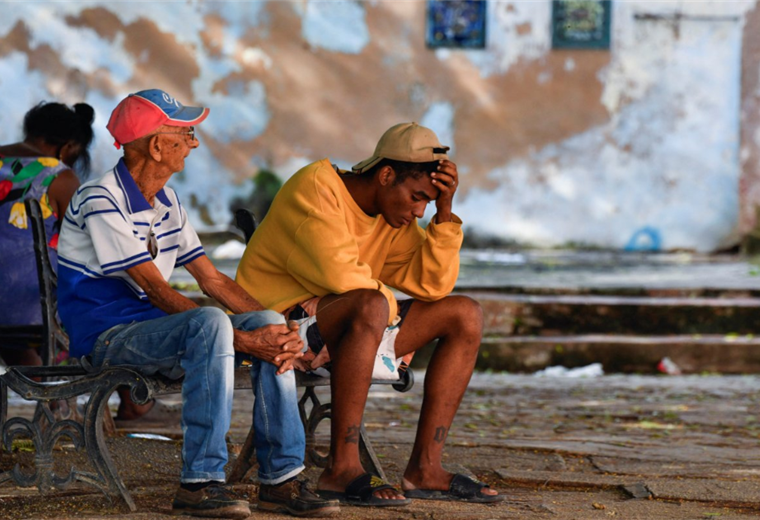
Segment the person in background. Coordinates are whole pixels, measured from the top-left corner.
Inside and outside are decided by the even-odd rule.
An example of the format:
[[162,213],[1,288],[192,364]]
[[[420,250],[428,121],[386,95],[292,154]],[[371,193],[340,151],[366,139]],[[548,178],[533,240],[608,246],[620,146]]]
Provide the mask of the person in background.
[[[55,102],[42,102],[25,113],[23,125],[24,141],[0,146],[0,302],[3,310],[0,314],[0,325],[40,325],[42,321],[38,277],[34,256],[33,239],[23,202],[29,199],[39,199],[44,217],[53,268],[58,264],[56,252],[60,222],[72,196],[80,182],[75,170],[84,178],[89,173],[90,163],[89,147],[93,139],[92,123],[94,118],[94,110],[89,104],[79,103],[71,107]],[[24,344],[10,344],[4,341],[0,346],[0,356],[7,365],[41,365],[41,359],[36,349]]]
[[[89,149],[94,137],[92,126],[95,114],[93,108],[85,103],[77,103],[72,107],[56,102],[41,102],[26,113],[23,124],[24,141],[0,146],[0,302],[4,311],[0,314],[0,325],[40,325],[42,321],[38,277],[34,253],[33,240],[24,202],[29,199],[39,200],[44,218],[52,267],[57,270],[57,246],[60,223],[72,197],[82,181],[86,180],[91,170],[91,160]],[[127,388],[119,390],[121,401],[116,418],[121,427],[139,418],[154,422],[179,420],[179,407],[172,407],[158,401],[152,401],[144,405],[134,404]],[[39,366],[42,361],[37,349],[30,345],[5,341],[0,344],[0,357],[6,365]]]

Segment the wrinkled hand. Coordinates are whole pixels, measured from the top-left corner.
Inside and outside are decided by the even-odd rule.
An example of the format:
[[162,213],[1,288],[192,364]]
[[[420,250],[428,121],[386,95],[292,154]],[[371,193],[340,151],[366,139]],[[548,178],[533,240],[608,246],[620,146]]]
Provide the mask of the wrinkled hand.
[[302,357],[294,359],[292,364],[294,369],[303,372],[307,372],[311,370],[311,366],[310,362],[315,356],[311,350],[306,350],[308,351],[304,352]]
[[440,160],[438,165],[437,172],[431,173],[432,181],[433,185],[437,187],[440,193],[436,200],[436,223],[451,222],[452,204],[453,197],[459,184],[457,167],[454,162],[447,160]]
[[245,331],[235,330],[234,349],[246,353],[262,360],[273,364],[278,367],[277,375],[282,374],[293,368],[293,362],[302,356],[303,343],[298,333],[298,324],[290,321],[287,325],[268,325],[252,331]]
[[325,345],[317,355],[310,349],[303,353],[303,357],[294,360],[293,365],[295,369],[305,372],[314,370],[330,361],[329,353]]

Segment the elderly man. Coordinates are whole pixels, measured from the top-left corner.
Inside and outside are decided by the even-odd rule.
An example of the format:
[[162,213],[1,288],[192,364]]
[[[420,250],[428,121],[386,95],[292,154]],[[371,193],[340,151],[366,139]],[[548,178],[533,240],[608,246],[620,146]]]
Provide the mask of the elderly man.
[[[94,366],[123,364],[153,366],[169,378],[184,376],[182,391],[183,466],[172,508],[173,513],[207,517],[244,518],[250,515],[249,504],[223,487],[225,480],[224,466],[228,459],[225,438],[231,419],[235,350],[249,358],[255,398],[253,414],[261,488],[258,508],[304,516],[323,516],[337,512],[337,503],[326,501],[311,493],[296,477],[303,469],[305,439],[299,416],[292,362],[301,355],[302,341],[280,315],[265,308],[210,263],[176,193],[165,185],[173,174],[183,170],[187,155],[199,145],[194,127],[208,116],[209,109],[184,106],[162,90],[145,90],[126,97],[113,111],[108,126],[117,147],[123,146],[125,154],[112,171],[80,187],[66,212],[59,243],[59,306],[61,318],[71,338],[71,356],[89,356]],[[197,281],[202,290],[236,314],[230,316],[218,308],[200,307],[171,288],[167,281],[175,266],[184,266]]]
[[[447,150],[431,130],[411,122],[393,126],[382,136],[372,156],[354,167],[354,173],[341,171],[326,158],[303,168],[284,185],[245,252],[237,273],[237,282],[266,306],[295,318],[308,314],[306,337],[311,348],[318,352],[308,368],[314,368],[329,355],[332,360],[331,377],[332,405],[330,463],[319,479],[318,494],[355,505],[394,506],[408,504],[409,498],[493,502],[504,498],[481,482],[445,471],[440,464],[444,442],[475,365],[482,332],[482,311],[476,302],[464,296],[449,296],[457,278],[462,237],[461,222],[452,212],[452,200],[459,180],[456,165],[448,159]],[[425,393],[415,443],[402,480],[403,495],[382,480],[365,472],[360,463],[358,448],[361,419],[372,377],[395,378],[402,359],[434,340],[439,340],[425,378]],[[429,203],[434,202],[437,212],[424,231],[417,223]],[[398,302],[390,286],[413,297]]]

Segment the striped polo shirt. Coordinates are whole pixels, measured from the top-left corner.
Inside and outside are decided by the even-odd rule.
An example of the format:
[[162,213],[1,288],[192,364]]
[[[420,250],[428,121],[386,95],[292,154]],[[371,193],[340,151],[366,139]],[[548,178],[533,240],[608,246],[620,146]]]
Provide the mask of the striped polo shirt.
[[62,224],[59,241],[58,291],[59,315],[70,338],[70,355],[76,358],[90,353],[98,336],[113,326],[165,316],[165,312],[152,305],[144,292],[127,273],[127,269],[151,260],[168,282],[174,268],[188,263],[205,254],[197,234],[190,224],[175,192],[167,186],[158,192],[151,207],[140,191],[122,159],[114,169],[100,178],[82,185],[72,199]]

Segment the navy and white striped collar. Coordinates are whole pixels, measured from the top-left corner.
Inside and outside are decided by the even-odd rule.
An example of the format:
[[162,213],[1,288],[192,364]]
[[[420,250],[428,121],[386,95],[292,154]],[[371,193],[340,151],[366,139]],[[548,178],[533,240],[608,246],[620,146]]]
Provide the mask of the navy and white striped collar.
[[[122,157],[117,164],[114,170],[116,175],[117,180],[125,195],[128,212],[131,214],[151,209],[153,209],[137,186]],[[173,207],[163,188],[155,195],[165,207]]]

